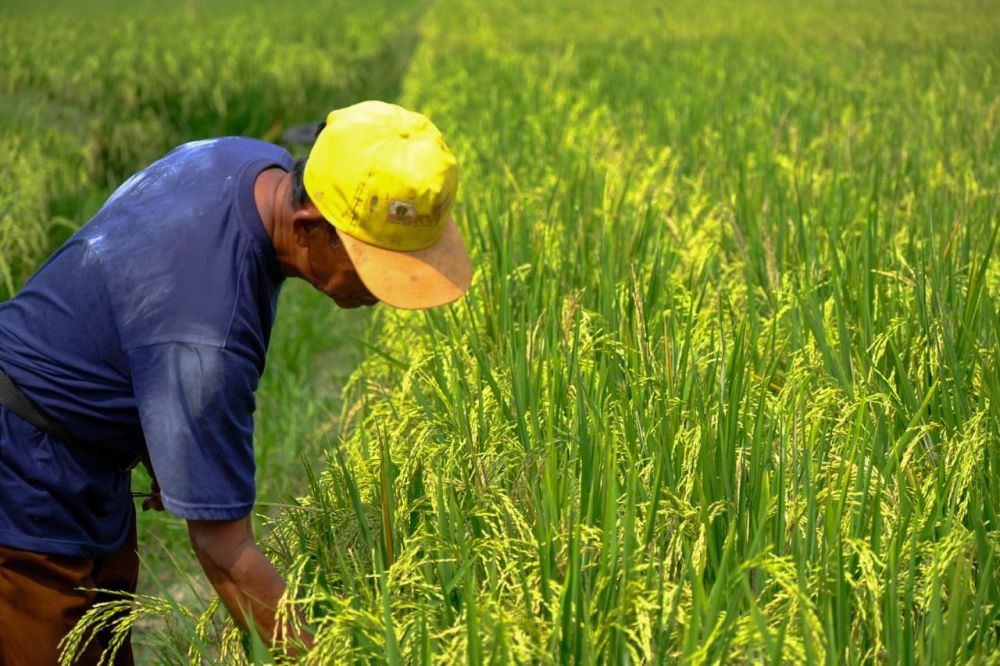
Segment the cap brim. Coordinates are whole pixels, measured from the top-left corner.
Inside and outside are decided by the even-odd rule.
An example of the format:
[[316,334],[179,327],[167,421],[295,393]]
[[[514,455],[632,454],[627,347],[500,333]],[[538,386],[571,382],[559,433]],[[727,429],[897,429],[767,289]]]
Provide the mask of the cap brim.
[[449,219],[441,238],[431,247],[414,251],[392,251],[368,244],[338,229],[340,238],[362,281],[370,292],[381,301],[393,307],[404,309],[424,309],[450,303],[463,295],[469,288],[471,281],[471,263],[454,219]]

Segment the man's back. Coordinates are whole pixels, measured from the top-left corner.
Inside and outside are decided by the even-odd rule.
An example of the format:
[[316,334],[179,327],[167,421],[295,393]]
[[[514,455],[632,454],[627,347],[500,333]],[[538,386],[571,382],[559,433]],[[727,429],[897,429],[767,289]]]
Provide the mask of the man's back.
[[254,202],[253,187],[257,175],[268,166],[291,167],[290,155],[276,146],[248,139],[230,138],[185,144],[130,179],[115,192],[98,214],[42,266],[16,298],[0,306],[0,365],[29,397],[94,449],[56,442],[3,409],[0,415],[0,545],[68,555],[90,556],[112,551],[124,537],[131,517],[128,473],[120,469],[149,449],[170,509],[181,516],[203,519],[235,518],[248,512],[253,500],[252,414],[254,389],[261,373],[282,275]]

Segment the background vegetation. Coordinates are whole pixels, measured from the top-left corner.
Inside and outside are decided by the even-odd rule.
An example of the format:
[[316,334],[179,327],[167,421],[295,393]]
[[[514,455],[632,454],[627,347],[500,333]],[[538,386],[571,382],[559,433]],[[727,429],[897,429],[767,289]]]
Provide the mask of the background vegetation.
[[[146,15],[162,46],[149,57],[138,40],[108,40],[108,26],[134,20],[105,12],[88,31],[82,18],[67,22],[61,42],[85,44],[93,32],[97,63],[121,62],[121,76],[84,81],[70,99],[96,127],[162,122],[164,145],[99,139],[131,150],[91,171],[66,137],[29,124],[8,134],[78,180],[25,176],[11,201],[38,200],[36,220],[59,214],[81,223],[80,204],[175,141],[213,133],[244,133],[277,139],[283,126],[366,96],[383,96],[431,115],[462,162],[459,220],[478,268],[470,295],[454,306],[420,314],[378,308],[368,322],[337,314],[302,289],[284,295],[258,418],[263,501],[294,505],[264,527],[270,553],[292,583],[290,603],[302,609],[318,640],[307,661],[468,662],[975,662],[1000,659],[1000,269],[998,265],[1000,12],[994,2],[650,2],[607,3],[438,0],[421,7],[323,8],[293,28],[275,17],[300,15],[294,1],[262,11],[192,5],[168,17]],[[143,641],[163,661],[265,660],[260,643],[241,639],[218,608],[168,584],[137,602],[137,620],[164,623]],[[15,117],[44,122],[71,67],[48,80],[33,63],[30,27],[49,10],[5,16],[5,61],[25,63],[4,81]],[[163,75],[172,58],[206,74],[185,94],[187,77]],[[39,258],[2,247],[12,278]],[[150,99],[198,101],[127,106],[143,80]],[[299,105],[279,103],[275,90],[302,92]],[[346,321],[366,344],[341,343]],[[37,170],[50,163],[24,149],[19,155]],[[60,226],[41,223],[42,248]],[[357,366],[346,385],[336,371]]]

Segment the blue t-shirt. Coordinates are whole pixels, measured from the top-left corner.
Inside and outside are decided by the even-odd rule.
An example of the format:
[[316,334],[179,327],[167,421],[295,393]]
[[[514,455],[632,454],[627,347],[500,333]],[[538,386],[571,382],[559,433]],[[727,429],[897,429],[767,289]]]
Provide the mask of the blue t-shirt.
[[0,545],[27,550],[90,557],[114,551],[125,538],[133,513],[127,464],[148,450],[167,510],[186,519],[231,520],[247,516],[255,502],[253,439],[254,393],[263,369],[283,275],[255,204],[254,183],[261,170],[275,166],[290,170],[292,159],[285,150],[261,141],[232,137],[184,144],[125,182],[109,199],[96,216],[45,262],[15,298],[0,305],[0,365],[29,397],[91,448],[57,441],[0,407]]

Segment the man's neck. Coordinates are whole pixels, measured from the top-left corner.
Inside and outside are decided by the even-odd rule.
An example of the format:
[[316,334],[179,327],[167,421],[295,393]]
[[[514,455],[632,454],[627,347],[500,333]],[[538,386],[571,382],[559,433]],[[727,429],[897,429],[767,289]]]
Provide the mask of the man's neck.
[[283,273],[287,276],[296,274],[289,262],[289,253],[286,251],[292,239],[287,237],[290,232],[287,224],[291,209],[288,199],[288,189],[290,185],[290,174],[282,169],[275,167],[263,171],[256,179],[254,189],[255,202],[265,230],[270,238]]

